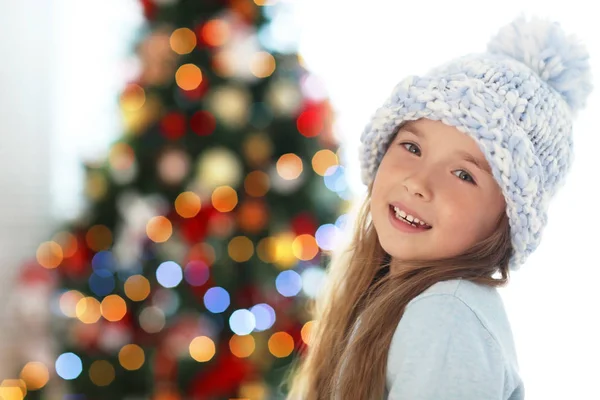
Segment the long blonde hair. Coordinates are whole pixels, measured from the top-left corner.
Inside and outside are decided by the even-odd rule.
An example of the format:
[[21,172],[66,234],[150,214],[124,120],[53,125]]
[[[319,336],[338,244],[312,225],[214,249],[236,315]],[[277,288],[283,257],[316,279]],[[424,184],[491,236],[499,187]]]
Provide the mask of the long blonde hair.
[[[500,216],[495,231],[486,239],[478,243],[462,255],[448,259],[429,261],[414,260],[403,262],[408,268],[400,268],[404,272],[389,274],[390,257],[381,247],[369,213],[372,187],[370,184],[366,198],[360,209],[350,241],[343,252],[333,254],[332,261],[327,268],[327,279],[316,299],[305,304],[313,322],[308,346],[302,346],[299,357],[294,360],[280,387],[288,386],[287,400],[357,399],[380,399],[384,393],[388,352],[394,332],[407,304],[416,296],[437,282],[459,278],[494,287],[506,286],[509,280],[509,260],[512,254],[508,216],[504,213]],[[362,323],[354,325],[359,315]]]

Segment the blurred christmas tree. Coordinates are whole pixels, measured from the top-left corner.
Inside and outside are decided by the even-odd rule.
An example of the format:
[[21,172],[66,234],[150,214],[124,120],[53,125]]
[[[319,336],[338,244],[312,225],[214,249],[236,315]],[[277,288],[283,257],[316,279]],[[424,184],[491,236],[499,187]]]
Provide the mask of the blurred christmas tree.
[[86,193],[88,206],[81,217],[60,229],[37,250],[37,261],[59,281],[52,301],[53,327],[58,343],[55,373],[68,384],[69,399],[283,399],[278,387],[310,327],[305,310],[306,299],[314,296],[323,275],[322,255],[333,247],[347,190],[332,134],[331,109],[317,80],[303,68],[299,55],[269,47],[277,35],[273,22],[286,6],[246,0],[142,0],[148,22],[143,39],[135,46],[139,62],[135,81],[128,84],[120,96],[125,125],[124,137],[112,144],[105,160],[86,165]]

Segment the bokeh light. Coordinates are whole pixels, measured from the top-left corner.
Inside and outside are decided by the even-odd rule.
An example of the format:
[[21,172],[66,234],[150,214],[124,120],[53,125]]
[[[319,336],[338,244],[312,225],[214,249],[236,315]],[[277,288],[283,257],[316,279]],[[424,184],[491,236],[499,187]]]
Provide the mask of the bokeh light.
[[92,261],[92,269],[95,271],[104,270],[114,272],[116,262],[113,255],[111,251],[104,250],[97,253],[93,256]]
[[48,369],[44,363],[32,361],[27,363],[22,369],[20,373],[20,377],[26,384],[27,390],[38,390],[44,387],[47,383],[49,379],[49,373]]
[[248,237],[242,236],[238,236],[231,239],[228,245],[228,254],[234,261],[239,262],[243,262],[249,260],[254,253],[254,247],[252,241]]
[[38,262],[41,266],[46,268],[51,269],[55,268],[59,266],[63,259],[63,253],[62,249],[60,245],[54,241],[48,241],[40,244],[37,250],[36,254],[36,258]]
[[124,285],[125,295],[130,299],[137,302],[142,301],[146,299],[150,293],[150,284],[147,278],[141,275],[133,275],[127,279]]
[[292,249],[294,254],[298,259],[306,261],[311,260],[318,254],[319,249],[316,240],[312,235],[308,234],[302,234],[295,238],[292,244]]
[[242,335],[244,336],[237,335],[233,335],[229,342],[229,347],[232,354],[239,358],[245,358],[250,356],[254,351],[256,346],[254,337],[250,335]]
[[212,134],[216,128],[216,119],[209,111],[201,110],[196,112],[191,116],[190,121],[190,127],[194,133],[200,136],[206,136]]
[[156,271],[156,277],[159,284],[166,288],[172,288],[177,286],[182,281],[183,277],[182,269],[178,264],[173,261],[165,261],[159,265]]
[[181,28],[174,30],[170,37],[170,45],[173,51],[181,55],[188,54],[193,51],[196,45],[196,36],[194,32],[188,28]]
[[296,271],[290,270],[280,272],[276,279],[276,287],[278,292],[282,295],[286,297],[290,297],[295,296],[299,293],[302,288],[302,280],[300,275]]
[[237,193],[234,189],[228,186],[220,186],[215,189],[212,194],[211,200],[214,208],[221,212],[228,212],[234,209],[237,204],[238,200]]
[[108,157],[109,164],[113,170],[118,171],[125,171],[131,168],[135,161],[135,153],[131,146],[126,143],[116,143],[111,146]]
[[195,193],[190,191],[186,191],[178,195],[175,201],[175,210],[181,217],[186,218],[191,218],[197,215],[201,208],[201,200],[199,196]]
[[324,282],[326,276],[325,271],[321,268],[316,266],[312,266],[305,269],[301,274],[303,284],[302,285],[303,291],[307,296],[311,298],[315,298],[320,290]]
[[211,46],[215,47],[220,46],[227,42],[230,36],[230,29],[228,23],[220,19],[214,19],[208,21],[202,26],[200,34],[203,42]]
[[195,286],[201,286],[208,281],[210,273],[209,267],[204,261],[200,260],[192,260],[188,262],[184,269],[184,278],[190,285]]
[[249,199],[242,203],[238,209],[237,216],[237,222],[240,229],[250,233],[258,233],[263,230],[268,221],[268,211],[265,202],[259,199]]
[[324,180],[325,186],[333,192],[340,193],[347,190],[348,188],[345,173],[345,168],[340,165],[334,165],[336,166],[329,167],[325,173]]
[[92,250],[97,252],[109,249],[112,244],[112,234],[108,227],[101,225],[94,225],[87,231],[86,236],[86,243],[88,247]]
[[150,306],[143,309],[139,316],[140,325],[145,332],[150,333],[155,333],[159,332],[164,328],[166,320],[164,312],[158,307],[154,306]]
[[230,330],[238,335],[247,335],[251,333],[256,327],[256,321],[254,316],[250,310],[244,309],[240,309],[233,312],[229,319]]
[[250,70],[255,77],[260,78],[264,78],[268,77],[273,74],[276,68],[276,62],[274,57],[269,53],[264,51],[260,51],[253,54],[250,61]]
[[272,237],[268,237],[260,240],[257,246],[257,254],[260,259],[266,263],[274,263],[277,258],[276,240]]
[[269,338],[268,343],[268,347],[270,352],[276,357],[281,358],[286,357],[291,354],[294,349],[294,343],[293,339],[291,335],[285,332],[276,332]]
[[322,117],[321,112],[318,108],[311,108],[302,112],[299,116],[297,120],[297,129],[303,136],[308,137],[315,137],[322,131],[324,126],[324,122]]
[[316,232],[315,236],[317,243],[321,249],[326,250],[333,250],[340,238],[342,233],[338,227],[333,224],[324,224],[319,227]]
[[129,83],[131,84],[127,84],[120,96],[120,103],[122,108],[126,111],[133,112],[141,109],[144,104],[146,100],[145,90],[139,85],[134,83]]
[[135,344],[127,344],[120,349],[118,356],[119,362],[124,369],[131,371],[141,368],[145,361],[145,355],[143,349],[139,346]]
[[275,310],[269,305],[265,303],[261,303],[254,306],[250,309],[255,318],[256,324],[255,331],[263,331],[269,329],[275,323],[276,317]]
[[312,159],[312,166],[315,172],[316,173],[321,176],[324,176],[330,167],[338,165],[339,161],[337,155],[332,151],[328,149],[324,149],[316,152]]
[[23,380],[19,379],[3,379],[0,385],[0,400],[23,400],[27,393],[27,388],[26,384]]
[[104,360],[95,360],[91,365],[89,371],[89,376],[91,381],[96,385],[101,387],[109,385],[115,378],[115,369],[108,361]]
[[146,228],[146,232],[149,238],[153,241],[157,243],[161,243],[167,241],[171,237],[173,229],[170,220],[163,216],[156,216],[149,219]]
[[289,180],[295,179],[299,177],[303,170],[303,166],[301,158],[295,154],[291,153],[288,153],[281,156],[278,160],[276,166],[278,174],[284,179]]
[[268,174],[262,171],[251,171],[246,177],[244,181],[244,187],[247,194],[254,197],[261,197],[265,195],[269,189],[270,184]]
[[250,166],[257,169],[263,167],[271,162],[271,157],[274,150],[272,141],[270,139],[265,133],[260,132],[249,135],[243,143],[243,153],[246,160]]
[[77,378],[81,374],[82,370],[82,362],[79,356],[71,352],[60,354],[55,363],[55,369],[58,375],[62,378],[66,380],[72,380]]
[[207,290],[204,296],[204,305],[210,312],[215,313],[220,313],[225,311],[229,307],[230,303],[230,297],[228,292],[224,288],[220,287],[214,287]]
[[293,242],[295,238],[294,234],[288,232],[284,232],[274,237],[274,252],[275,250],[274,258],[277,266],[284,268],[289,268],[296,264],[298,260],[295,256],[292,247]]
[[190,249],[188,255],[188,259],[193,260],[201,260],[205,262],[209,266],[213,264],[216,258],[216,255],[214,247],[207,243],[195,243]]
[[178,68],[175,76],[177,85],[183,90],[190,91],[196,89],[201,83],[203,79],[202,73],[199,67],[193,64],[184,64]]
[[192,340],[189,346],[189,350],[191,357],[195,360],[199,362],[206,362],[211,360],[215,354],[216,350],[213,340],[206,336],[199,336]]
[[78,248],[78,244],[77,239],[75,235],[69,232],[63,231],[56,233],[53,238],[55,242],[59,244],[62,250],[64,258],[69,258],[73,256],[76,252]]
[[314,321],[309,321],[305,323],[301,329],[301,337],[304,342],[308,345],[310,345],[310,339]]
[[113,322],[120,321],[125,315],[127,311],[126,303],[124,299],[117,295],[109,295],[102,300],[101,305],[101,313],[104,318],[109,321]]
[[105,270],[101,269],[94,272],[89,276],[88,282],[89,286],[93,293],[99,296],[103,296],[107,295],[113,291],[115,287],[115,279],[112,272]]
[[80,300],[84,298],[84,295],[80,292],[76,290],[70,290],[65,292],[60,296],[59,303],[60,309],[63,314],[68,317],[73,318],[77,316],[76,312],[76,308],[77,304]]
[[78,319],[82,322],[86,324],[91,324],[95,323],[99,320],[101,315],[101,311],[100,302],[96,299],[92,297],[85,297],[78,301],[76,308],[76,315]]

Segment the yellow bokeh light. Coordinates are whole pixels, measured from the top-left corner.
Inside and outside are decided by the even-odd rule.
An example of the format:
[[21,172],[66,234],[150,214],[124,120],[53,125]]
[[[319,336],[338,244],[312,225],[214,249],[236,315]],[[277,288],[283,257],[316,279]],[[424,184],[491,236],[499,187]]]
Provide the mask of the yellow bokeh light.
[[303,166],[301,158],[292,153],[288,153],[281,156],[278,160],[276,166],[277,171],[280,176],[284,179],[288,180],[292,180],[298,178],[302,172]]
[[234,189],[228,186],[220,186],[215,189],[212,194],[211,200],[214,208],[221,212],[228,212],[234,209],[237,204],[238,200],[237,193]]
[[259,6],[271,6],[277,3],[277,0],[254,0],[254,3]]
[[254,337],[251,335],[233,335],[229,342],[230,352],[239,358],[245,358],[250,356],[254,351],[256,346]]
[[44,363],[38,362],[28,362],[22,369],[20,374],[20,378],[24,381],[28,390],[38,390],[44,387],[47,383],[49,379],[49,373],[48,369]]
[[215,345],[213,341],[209,337],[205,336],[199,336],[192,340],[189,346],[189,352],[193,359],[199,362],[206,362],[212,359],[215,354]]
[[252,57],[250,63],[250,70],[252,74],[259,78],[265,78],[273,74],[276,68],[276,62],[274,57],[269,53],[264,51],[260,51],[255,53]]
[[0,385],[0,400],[23,400],[27,393],[27,387],[25,382],[21,379],[4,379]]
[[59,306],[62,313],[66,316],[74,319],[77,315],[76,311],[76,307],[79,301],[84,298],[83,294],[76,290],[71,290],[62,294],[59,299]]
[[155,216],[150,219],[147,224],[146,228],[146,232],[149,238],[153,241],[157,243],[161,243],[167,241],[171,237],[173,230],[171,222],[166,217],[162,216]]
[[86,242],[89,248],[97,252],[109,249],[112,244],[112,234],[108,227],[101,225],[95,225],[88,230],[86,234]]
[[170,45],[173,51],[181,55],[185,54],[189,54],[195,47],[197,42],[195,33],[188,28],[179,28],[172,33],[170,37]]
[[133,301],[142,301],[146,299],[150,293],[150,284],[147,278],[141,275],[134,275],[129,277],[126,281],[124,285],[124,290],[127,297]]
[[116,143],[112,146],[111,146],[108,158],[109,163],[112,169],[116,171],[125,171],[132,167],[135,160],[135,155],[134,151],[131,146],[126,143]]
[[291,354],[294,348],[294,343],[293,339],[291,335],[285,332],[276,332],[269,338],[268,343],[269,351],[276,357],[281,358],[286,357]]
[[262,171],[251,171],[246,177],[244,181],[244,187],[247,194],[254,197],[261,197],[265,195],[269,189],[270,184],[268,174]]
[[209,45],[214,47],[223,45],[228,39],[230,35],[230,29],[228,23],[220,19],[214,19],[209,21],[204,24],[201,30],[201,36],[203,41]]
[[267,263],[274,263],[276,260],[276,240],[272,237],[268,237],[259,241],[257,248],[257,254],[259,258],[263,261]]
[[96,323],[99,319],[101,315],[101,311],[100,302],[96,299],[92,297],[85,297],[78,301],[76,308],[76,315],[78,319],[82,322],[87,324],[91,324]]
[[102,199],[106,195],[108,188],[108,183],[106,178],[101,171],[91,171],[87,174],[84,191],[86,195],[92,200],[98,200]]
[[252,241],[248,238],[244,236],[238,236],[231,239],[228,246],[228,254],[234,261],[239,262],[243,262],[249,260],[254,253],[254,247]]
[[71,232],[62,231],[54,235],[53,240],[60,245],[63,252],[63,257],[66,258],[72,257],[77,251],[78,245],[76,237]]
[[63,259],[63,252],[61,246],[57,243],[53,241],[48,241],[40,244],[37,250],[36,255],[37,260],[40,265],[46,268],[50,269],[55,268],[59,266]]
[[104,318],[109,321],[113,322],[120,321],[125,315],[127,311],[127,307],[124,299],[117,295],[113,294],[106,297],[102,300],[101,307],[101,313]]
[[141,368],[145,361],[145,355],[143,349],[139,346],[135,344],[129,344],[122,347],[118,355],[119,361],[121,365],[124,369],[132,371]]
[[297,260],[294,254],[292,246],[293,242],[295,238],[293,234],[289,233],[283,233],[275,237],[275,261],[278,266],[285,268],[289,268],[296,264]]
[[325,176],[327,169],[340,163],[336,154],[330,150],[324,149],[319,151],[313,156],[312,161],[312,166],[314,170],[318,175]]
[[177,84],[180,88],[184,90],[189,91],[196,89],[201,83],[203,78],[200,68],[193,64],[183,64],[177,71],[175,76]]
[[314,321],[310,321],[306,322],[301,329],[301,337],[304,342],[308,345],[310,345],[310,339]]
[[89,370],[89,375],[90,379],[95,385],[100,386],[108,386],[115,378],[115,369],[108,361],[104,360],[97,360],[92,363]]
[[260,132],[249,135],[243,144],[243,154],[250,166],[257,169],[271,163],[271,159],[274,149],[271,139],[263,132]]
[[121,107],[126,111],[130,112],[139,110],[144,104],[146,100],[145,90],[140,85],[133,83],[131,83],[126,86],[125,90],[121,93],[120,99]]
[[199,196],[195,193],[190,191],[186,191],[178,195],[174,203],[176,212],[183,218],[191,218],[197,215],[201,208],[201,200]]
[[296,237],[292,244],[292,249],[295,257],[301,260],[305,261],[312,260],[317,254],[319,249],[315,237],[309,234],[304,234]]

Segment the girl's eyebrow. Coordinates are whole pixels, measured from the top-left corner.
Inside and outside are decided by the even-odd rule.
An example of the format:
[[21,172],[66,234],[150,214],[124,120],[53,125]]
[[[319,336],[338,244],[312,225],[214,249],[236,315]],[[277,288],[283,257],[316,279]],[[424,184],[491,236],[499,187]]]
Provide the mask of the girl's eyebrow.
[[457,151],[456,153],[460,156],[466,161],[471,163],[478,167],[481,170],[489,174],[490,175],[492,175],[492,172],[487,162],[479,159],[475,157],[469,153],[465,151]]

